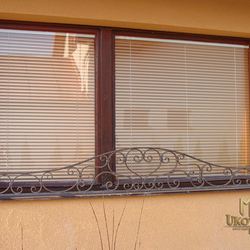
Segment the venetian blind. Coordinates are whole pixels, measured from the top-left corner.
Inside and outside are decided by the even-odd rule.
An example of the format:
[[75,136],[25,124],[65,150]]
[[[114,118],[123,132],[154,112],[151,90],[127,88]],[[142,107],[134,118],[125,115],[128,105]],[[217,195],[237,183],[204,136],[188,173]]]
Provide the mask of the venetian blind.
[[[247,48],[239,45],[220,44],[131,37],[117,36],[115,41],[116,109],[116,148],[133,147],[162,147],[182,152],[208,162],[229,167],[248,167],[249,143],[249,105]],[[134,164],[131,168],[142,174],[150,173],[150,166],[138,167]],[[121,174],[128,174],[127,168],[117,168],[117,172]],[[182,162],[186,164],[190,163],[188,158]],[[217,168],[218,175],[221,169]],[[187,165],[185,170],[189,170]]]
[[[63,167],[94,156],[95,143],[94,100],[94,85],[95,81],[94,72],[94,36],[92,35],[47,32],[0,30],[0,113],[1,117],[0,140],[0,171],[19,171],[33,171]],[[93,169],[85,173],[88,174],[93,173]],[[58,174],[56,178],[64,178]]]

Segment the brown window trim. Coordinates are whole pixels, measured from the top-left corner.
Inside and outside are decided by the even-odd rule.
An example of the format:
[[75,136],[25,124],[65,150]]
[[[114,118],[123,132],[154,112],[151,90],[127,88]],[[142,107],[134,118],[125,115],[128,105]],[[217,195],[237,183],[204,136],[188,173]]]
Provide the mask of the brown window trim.
[[[143,37],[188,40],[204,42],[231,43],[250,46],[250,39],[248,38],[229,37],[206,35],[191,34],[185,33],[168,32],[145,30],[137,30],[121,28],[103,27],[62,24],[55,24],[32,22],[20,22],[4,20],[0,20],[0,28],[9,29],[32,30],[46,31],[63,32],[83,33],[94,34],[96,38],[95,42],[96,56],[95,54],[96,70],[95,75],[96,79],[95,96],[95,143],[95,154],[98,155],[115,150],[115,67],[114,52],[115,36],[118,35]],[[110,181],[116,181],[108,174],[102,174],[98,179],[96,186],[103,186]],[[70,185],[68,182],[51,182],[51,186],[58,186],[60,187]],[[95,171],[96,175],[101,174],[101,171],[109,171],[106,167],[101,170],[97,168]],[[215,178],[215,183],[222,184],[224,180]],[[103,165],[100,159],[96,161],[97,166]],[[111,164],[113,170],[115,173],[115,163],[114,160]],[[249,70],[250,73],[250,53],[248,49]],[[30,187],[33,183],[25,183],[24,187]],[[244,176],[241,180],[245,180]]]

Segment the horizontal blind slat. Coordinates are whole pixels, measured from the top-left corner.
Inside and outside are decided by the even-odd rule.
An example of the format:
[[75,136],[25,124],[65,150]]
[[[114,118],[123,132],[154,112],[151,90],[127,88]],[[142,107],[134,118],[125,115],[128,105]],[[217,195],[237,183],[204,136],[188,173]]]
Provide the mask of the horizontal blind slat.
[[[198,45],[181,43],[155,41],[151,40],[143,41],[128,37],[124,39],[120,36],[115,43],[116,103],[116,147],[136,147],[140,146],[151,147],[162,147],[176,150],[215,164],[230,166],[248,166],[249,160],[246,155],[249,145],[249,137],[248,133],[249,125],[248,76],[246,63],[247,59],[246,48],[212,46],[202,43]],[[120,165],[119,172],[125,174],[132,174]],[[153,166],[146,165],[150,168],[143,174],[153,171]]]
[[[66,166],[94,156],[95,146],[95,109],[95,48],[95,39],[93,35],[46,32],[5,30],[0,29],[0,36],[0,114],[1,118],[0,125],[0,171],[16,171],[39,170]],[[93,174],[95,169],[90,169],[87,174]],[[69,38],[69,45],[65,42]]]

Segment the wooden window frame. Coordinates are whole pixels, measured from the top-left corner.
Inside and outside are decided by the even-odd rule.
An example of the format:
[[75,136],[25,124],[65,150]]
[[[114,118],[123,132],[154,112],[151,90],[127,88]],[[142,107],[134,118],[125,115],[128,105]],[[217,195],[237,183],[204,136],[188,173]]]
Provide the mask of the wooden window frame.
[[[86,33],[95,35],[95,65],[96,63],[95,74],[96,81],[95,88],[95,155],[98,155],[115,150],[115,67],[115,36],[131,36],[153,38],[158,38],[178,40],[184,40],[202,42],[225,43],[230,43],[250,46],[250,39],[248,38],[229,37],[181,33],[144,30],[135,30],[122,28],[102,27],[77,25],[46,23],[0,20],[0,29],[7,29],[25,30],[40,31],[67,32],[83,34]],[[111,175],[105,174],[101,174],[102,171],[108,171],[107,166],[101,169],[97,168],[96,167],[95,174],[99,176],[97,186],[105,186],[106,183],[115,181]],[[53,182],[52,181],[51,186],[67,186],[67,183]],[[248,49],[248,72],[250,75],[250,49]],[[112,171],[116,172],[114,159],[111,163]],[[96,162],[97,166],[103,165],[99,158]],[[215,183],[224,181],[219,178],[215,178]],[[32,183],[24,183],[24,187],[30,187]]]

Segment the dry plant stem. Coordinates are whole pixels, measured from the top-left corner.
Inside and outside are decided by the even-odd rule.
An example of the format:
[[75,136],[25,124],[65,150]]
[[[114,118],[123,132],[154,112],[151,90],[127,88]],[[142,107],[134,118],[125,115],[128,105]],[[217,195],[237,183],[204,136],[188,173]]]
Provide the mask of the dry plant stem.
[[104,196],[103,198],[103,210],[105,221],[106,230],[108,243],[109,250],[111,250],[110,247],[109,233],[108,228],[107,220],[105,208],[104,201]]
[[145,193],[144,193],[142,205],[141,210],[139,221],[137,233],[136,238],[134,250],[136,250],[138,237],[140,228],[142,214],[143,208],[144,207]]
[[22,250],[23,250],[23,228],[21,223],[21,238]]
[[118,223],[115,235],[114,244],[114,248],[113,249],[115,250],[116,246],[116,241],[118,232],[122,218],[127,204],[127,199],[129,198],[126,198],[126,202],[123,209],[120,219]]
[[113,219],[112,232],[111,246],[111,249],[113,249],[114,233],[114,208],[113,210]]
[[92,211],[94,215],[98,228],[99,234],[101,245],[101,249],[103,250],[103,243],[101,233],[99,224],[96,214],[92,205],[91,201],[89,200],[90,205],[92,209]]

